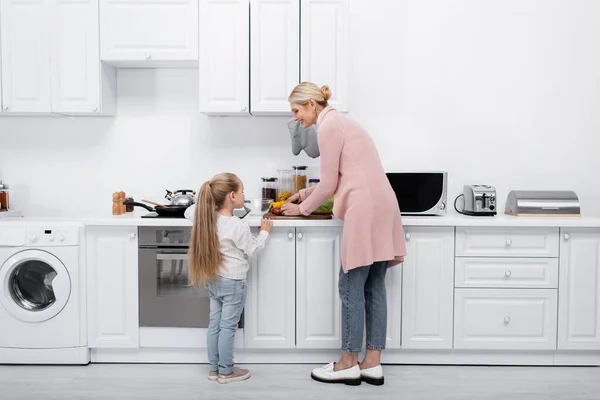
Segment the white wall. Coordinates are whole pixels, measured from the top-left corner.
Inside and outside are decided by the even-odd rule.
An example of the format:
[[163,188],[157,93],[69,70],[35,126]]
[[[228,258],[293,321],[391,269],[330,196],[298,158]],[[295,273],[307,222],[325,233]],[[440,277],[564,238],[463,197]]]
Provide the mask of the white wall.
[[[598,182],[600,139],[600,53],[596,45],[600,32],[600,2],[593,0],[455,0],[351,0],[351,61],[350,114],[373,135],[386,170],[446,170],[449,174],[449,200],[461,192],[463,184],[482,183],[496,185],[501,211],[509,189],[569,189],[578,192],[584,215],[599,215],[600,189]],[[217,172],[233,171],[243,179],[249,196],[259,195],[260,176],[273,175],[277,169],[299,164],[318,166],[318,160],[292,156],[284,118],[210,118],[198,113],[197,70],[120,70],[119,75],[118,115],[114,118],[0,118],[0,177],[14,187],[13,205],[30,217],[110,215],[112,191],[123,190],[137,198],[161,199],[165,189],[196,188]]]

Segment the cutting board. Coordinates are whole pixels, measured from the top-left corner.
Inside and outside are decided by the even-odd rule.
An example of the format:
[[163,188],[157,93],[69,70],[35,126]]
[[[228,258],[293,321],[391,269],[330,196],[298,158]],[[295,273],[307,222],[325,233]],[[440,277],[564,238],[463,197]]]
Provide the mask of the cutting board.
[[327,220],[332,219],[332,213],[320,213],[316,212],[308,216],[301,215],[297,216],[276,215],[269,212],[262,217],[273,219],[271,220]]

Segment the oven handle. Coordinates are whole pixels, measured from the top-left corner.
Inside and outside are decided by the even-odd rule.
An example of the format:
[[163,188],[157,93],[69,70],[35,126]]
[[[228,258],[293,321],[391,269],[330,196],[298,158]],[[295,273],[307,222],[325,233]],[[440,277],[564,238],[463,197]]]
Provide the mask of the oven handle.
[[158,253],[156,254],[156,258],[157,260],[168,261],[187,261],[187,253]]

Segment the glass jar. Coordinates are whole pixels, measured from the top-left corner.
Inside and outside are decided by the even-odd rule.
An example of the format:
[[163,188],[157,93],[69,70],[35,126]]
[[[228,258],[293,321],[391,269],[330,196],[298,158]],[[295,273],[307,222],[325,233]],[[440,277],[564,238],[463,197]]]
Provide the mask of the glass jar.
[[311,187],[317,186],[320,181],[320,179],[316,178],[312,178],[308,180],[308,185],[309,189]]
[[293,170],[278,170],[279,174],[279,181],[277,197],[276,202],[284,192],[288,192],[290,197],[293,193]]
[[9,207],[9,196],[8,185],[0,181],[0,211],[8,211]]
[[298,193],[301,190],[306,188],[307,183],[307,179],[306,172],[307,166],[293,166],[294,175],[293,178],[293,186],[294,194]]
[[272,201],[276,201],[277,197],[277,177],[262,177],[262,199],[268,199]]

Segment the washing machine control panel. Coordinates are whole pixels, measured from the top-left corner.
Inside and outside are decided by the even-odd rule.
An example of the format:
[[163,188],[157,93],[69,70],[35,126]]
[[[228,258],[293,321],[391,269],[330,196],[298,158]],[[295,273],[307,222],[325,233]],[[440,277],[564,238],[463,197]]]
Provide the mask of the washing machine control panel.
[[79,244],[81,228],[79,227],[51,226],[44,227],[28,227],[27,230],[26,246],[33,247],[71,246]]

